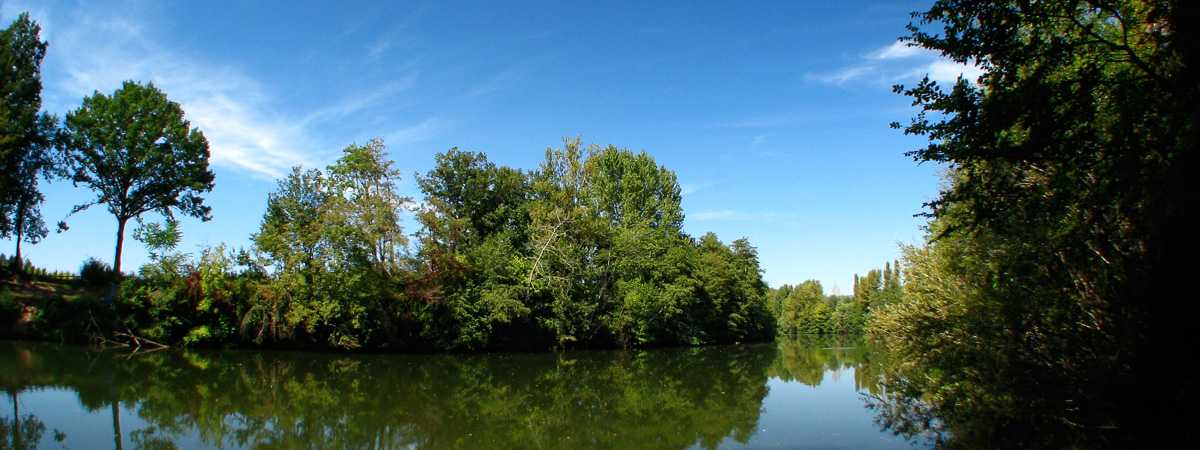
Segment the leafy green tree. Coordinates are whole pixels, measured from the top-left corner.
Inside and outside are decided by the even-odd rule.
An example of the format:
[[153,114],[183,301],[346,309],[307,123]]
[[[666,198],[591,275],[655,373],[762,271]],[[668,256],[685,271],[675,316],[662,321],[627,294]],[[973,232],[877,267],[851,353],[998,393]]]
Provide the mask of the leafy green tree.
[[496,344],[501,339],[519,337],[502,335],[499,330],[517,321],[530,325],[529,309],[523,300],[524,251],[528,233],[527,182],[522,172],[506,167],[497,167],[482,153],[463,151],[456,148],[436,155],[434,168],[416,179],[424,194],[424,205],[417,217],[423,226],[420,232],[421,283],[439,286],[435,294],[433,290],[420,310],[427,319],[423,332],[426,337],[444,346],[466,348],[480,348]]
[[364,252],[350,257],[363,259],[387,275],[395,275],[400,268],[402,251],[408,241],[400,225],[400,213],[412,200],[396,193],[396,184],[400,178],[400,172],[392,168],[392,162],[386,159],[384,142],[379,139],[373,139],[363,146],[351,145],[344,150],[343,155],[335,164],[329,167],[329,187],[332,191],[327,208],[330,214],[337,215],[330,220],[340,227],[339,234],[345,239],[339,247]]
[[[351,145],[343,150],[343,156],[324,172],[314,169],[305,171],[297,167],[270,195],[259,231],[252,236],[256,249],[272,268],[272,287],[260,293],[256,301],[265,302],[253,307],[248,320],[259,322],[259,336],[267,323],[276,330],[281,310],[285,327],[295,328],[324,345],[343,348],[356,348],[386,339],[377,332],[393,335],[398,290],[393,284],[404,268],[402,257],[406,240],[399,223],[401,211],[410,200],[395,191],[400,175],[385,158],[385,145],[376,139],[363,146]],[[277,337],[291,333],[270,333]]]
[[654,159],[644,152],[637,154],[610,145],[601,150],[597,147],[590,148],[586,159],[587,189],[590,203],[600,217],[608,220],[613,226],[622,227],[644,226],[678,232],[682,224],[681,191],[673,171],[657,165]]
[[645,152],[637,153],[611,146],[588,146],[583,168],[586,182],[582,194],[594,227],[596,251],[590,262],[594,271],[599,319],[607,331],[625,345],[656,343],[705,342],[698,317],[686,313],[696,308],[698,282],[693,276],[696,253],[692,243],[681,233],[682,215],[680,190],[674,173],[659,164]]
[[1193,302],[1177,301],[1170,289],[1189,274],[1197,227],[1190,205],[1197,204],[1191,180],[1200,132],[1196,105],[1200,105],[1200,36],[1196,35],[1196,2],[1139,0],[1026,2],[943,0],[916,16],[908,41],[960,63],[979,65],[983,76],[944,86],[928,79],[896,91],[911,97],[920,111],[907,125],[893,124],[908,134],[928,137],[929,144],[910,153],[914,159],[948,165],[949,185],[930,205],[930,246],[906,256],[905,301],[879,315],[876,333],[915,368],[937,375],[929,379],[913,373],[893,375],[949,417],[993,417],[989,427],[969,428],[959,421],[950,424],[956,436],[1041,436],[1035,431],[1070,425],[1084,431],[1066,442],[1014,444],[1053,447],[1138,446],[1196,402],[1195,388],[1171,385],[1150,401],[1128,386],[1158,385],[1162,360],[1194,361]]
[[186,271],[185,264],[186,255],[174,252],[183,237],[177,221],[167,220],[165,224],[153,223],[145,223],[134,230],[133,237],[144,244],[148,251],[152,262],[141,269],[141,276],[148,278],[177,278]]
[[384,339],[376,334],[382,330],[393,344],[398,340],[394,318],[397,314],[397,305],[401,300],[394,283],[404,269],[402,257],[408,241],[400,224],[401,213],[412,200],[397,193],[396,186],[401,176],[386,157],[386,148],[382,139],[372,139],[365,145],[350,145],[344,149],[342,157],[327,168],[328,178],[324,186],[329,192],[321,211],[322,239],[328,242],[330,257],[326,262],[326,286],[321,292],[330,299],[319,299],[324,304],[337,298],[339,318],[330,320],[338,326],[330,342],[342,347],[355,347]]
[[285,179],[279,181],[277,190],[268,195],[267,206],[259,231],[252,236],[255,247],[269,259],[277,274],[294,274],[300,276],[301,287],[314,284],[315,273],[321,266],[325,249],[322,240],[322,221],[321,212],[330,195],[325,188],[327,181],[319,170],[311,169],[306,171],[297,166]]
[[[290,175],[278,183],[277,190],[269,195],[260,229],[252,237],[256,250],[262,254],[272,269],[274,289],[261,298],[272,303],[270,311],[283,310],[283,324],[272,323],[271,328],[302,329],[310,336],[326,330],[317,328],[323,327],[333,305],[322,305],[320,291],[327,262],[331,259],[329,243],[324,237],[325,232],[322,212],[331,195],[325,186],[328,182],[322,173],[317,169],[303,170],[296,166]],[[289,332],[271,334],[291,336]],[[331,303],[341,299],[326,299]]]
[[[39,40],[40,26],[23,12],[10,26],[0,31],[0,122],[0,238],[13,238],[16,244],[14,262],[22,261],[22,242],[35,244],[47,235],[47,230],[40,212],[40,205],[45,198],[38,188],[40,178],[58,175],[58,167],[51,154],[53,137],[58,121],[52,116],[41,112],[41,64],[47,49],[47,42]],[[13,270],[19,274],[22,270],[20,263],[14,263]]]
[[191,127],[178,103],[170,101],[164,93],[152,84],[143,84],[127,81],[111,96],[97,92],[84,100],[80,108],[67,114],[63,140],[74,183],[86,185],[96,193],[97,198],[91,202],[76,206],[72,212],[78,212],[97,204],[104,204],[117,221],[117,232],[113,269],[119,274],[121,270],[121,256],[127,222],[149,212],[156,212],[173,219],[175,211],[204,220],[211,219],[211,208],[204,204],[200,195],[213,189],[214,174],[208,169],[209,151],[208,142],[199,130]]
[[559,346],[589,342],[601,332],[600,318],[603,308],[609,301],[602,288],[596,266],[588,262],[589,256],[597,253],[603,244],[607,224],[590,210],[586,197],[588,189],[584,150],[579,139],[566,139],[562,149],[547,149],[545,160],[532,176],[530,211],[530,237],[525,287],[536,300],[532,306],[539,311],[539,323],[553,334]]

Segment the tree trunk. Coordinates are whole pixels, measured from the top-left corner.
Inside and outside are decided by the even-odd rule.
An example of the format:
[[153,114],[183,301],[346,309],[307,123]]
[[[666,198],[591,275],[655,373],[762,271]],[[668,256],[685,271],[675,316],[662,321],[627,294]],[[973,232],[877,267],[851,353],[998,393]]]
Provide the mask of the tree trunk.
[[24,229],[26,202],[22,200],[17,205],[15,228],[16,233],[15,244],[15,255],[13,263],[13,272],[18,279],[24,278],[24,266],[21,251],[21,246],[24,235]]
[[112,403],[112,416],[113,422],[114,444],[116,450],[123,450],[123,446],[121,428],[119,406],[119,400],[114,400]]
[[17,392],[14,387],[8,391],[13,404],[13,433],[12,440],[13,448],[17,449],[21,448],[20,435],[20,419],[17,394]]
[[113,266],[113,271],[118,280],[122,277],[121,267],[121,261],[125,228],[126,226],[127,218],[118,218],[117,236]]

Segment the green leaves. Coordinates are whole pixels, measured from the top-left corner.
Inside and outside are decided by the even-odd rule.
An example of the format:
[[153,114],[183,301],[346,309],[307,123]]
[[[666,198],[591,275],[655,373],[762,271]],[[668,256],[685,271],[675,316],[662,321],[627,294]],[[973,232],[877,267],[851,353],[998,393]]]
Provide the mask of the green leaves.
[[[300,327],[307,334],[333,347],[352,348],[379,343],[376,327],[390,323],[394,307],[390,301],[393,279],[401,275],[406,238],[399,223],[401,211],[411,201],[395,192],[399,174],[385,157],[386,149],[382,140],[375,139],[362,146],[352,145],[343,150],[343,156],[323,173],[315,169],[304,171],[297,166],[270,196],[260,229],[253,237],[255,247],[273,268],[272,280],[279,288],[266,291],[255,300],[265,303],[255,306],[256,320],[275,322],[282,304],[288,326]],[[384,334],[392,334],[396,330],[387,329]]]
[[[123,288],[131,324],[157,336],[205,345],[236,341],[234,329],[240,329],[242,342],[306,344],[339,349],[386,348],[473,350],[508,348],[530,349],[720,343],[764,339],[774,335],[773,317],[768,311],[756,250],[744,238],[727,245],[710,233],[698,242],[680,231],[679,189],[673,174],[644,153],[592,146],[585,154],[578,140],[568,140],[562,149],[550,150],[540,170],[529,172],[493,165],[484,154],[453,149],[436,157],[437,165],[416,179],[425,195],[415,213],[420,224],[415,252],[409,252],[399,217],[411,200],[396,193],[399,177],[379,140],[351,146],[326,171],[296,168],[270,193],[259,231],[253,235],[254,253],[228,254],[223,247],[206,250],[195,264],[175,258],[169,270],[146,271]],[[180,237],[174,221],[145,225],[134,233],[157,254],[170,252]]]
[[[950,168],[946,187],[930,205],[930,242],[925,249],[907,249],[905,295],[878,310],[870,329],[909,361],[910,370],[890,377],[909,381],[903,388],[943,413],[953,435],[967,436],[1041,435],[1027,431],[1061,428],[1064,422],[1088,432],[1064,442],[1008,442],[1019,447],[1136,447],[1136,423],[1169,421],[1196,399],[1187,387],[1161,393],[1166,400],[1154,408],[1112,387],[1151,384],[1159,372],[1155,362],[1189,352],[1191,302],[1175,302],[1169,288],[1188,276],[1197,226],[1186,212],[1197,201],[1191,187],[1198,132],[1196,106],[1200,100],[1197,69],[1196,7],[1192,2],[1124,0],[1110,1],[1007,2],[945,0],[916,15],[909,40],[957,61],[982,64],[984,75],[978,80],[962,80],[947,89],[926,80],[911,88],[896,88],[922,110],[903,131],[928,138],[928,144],[909,153],[917,160],[944,163]],[[980,425],[963,418],[991,417]],[[995,446],[966,440],[968,447]]]
[[165,94],[152,84],[143,84],[127,81],[111,97],[101,93],[85,98],[82,107],[67,114],[63,140],[73,172],[73,180],[97,191],[98,201],[107,205],[109,211],[119,218],[133,218],[150,211],[157,211],[169,216],[173,210],[206,220],[212,211],[198,195],[212,190],[214,175],[208,169],[209,150],[207,141],[199,130],[191,127],[179,105],[167,99]]
[[173,219],[175,211],[207,221],[211,216],[211,208],[204,204],[201,195],[212,190],[215,176],[208,168],[209,152],[208,142],[199,130],[191,127],[179,105],[167,99],[166,94],[153,85],[127,81],[111,96],[97,92],[84,100],[81,107],[67,114],[60,142],[74,183],[84,185],[96,192],[96,200],[74,207],[72,214],[96,204],[104,204],[119,223],[114,268],[120,272],[120,258],[125,222],[152,211]]
[[[51,151],[57,124],[56,118],[41,111],[41,85],[40,69],[48,44],[40,39],[40,26],[23,13],[8,27],[0,31],[0,238],[14,238],[18,260],[21,253],[22,241],[35,244],[48,234],[40,209],[44,197],[38,188],[39,178],[51,178],[59,175],[60,170]],[[18,265],[14,268],[19,272],[22,268]]]

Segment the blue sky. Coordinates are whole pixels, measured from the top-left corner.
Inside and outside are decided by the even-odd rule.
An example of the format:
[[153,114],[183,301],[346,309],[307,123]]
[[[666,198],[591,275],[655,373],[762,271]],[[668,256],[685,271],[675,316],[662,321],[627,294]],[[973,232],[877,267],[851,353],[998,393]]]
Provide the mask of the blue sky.
[[[125,79],[155,82],[186,110],[187,118],[210,139],[217,188],[207,197],[215,216],[211,222],[183,221],[183,251],[197,253],[205,245],[248,246],[277,177],[295,164],[323,168],[348,144],[382,136],[404,177],[402,191],[419,199],[411,174],[431,168],[434,154],[452,147],[486,152],[495,163],[534,169],[548,146],[558,146],[564,136],[646,151],[677,173],[684,190],[685,230],[697,236],[711,230],[727,241],[746,236],[758,247],[767,282],[773,286],[813,279],[848,294],[853,273],[862,273],[898,256],[898,243],[920,243],[922,219],[912,217],[937,191],[940,167],[914,163],[902,154],[922,143],[887,127],[912,115],[908,100],[891,92],[891,84],[912,81],[927,73],[941,81],[974,71],[895,43],[913,11],[926,2],[541,2],[282,2],[69,2],[0,0],[0,15],[6,25],[22,11],[30,11],[50,45],[43,69],[45,109],[61,116],[96,90],[110,94]],[[23,249],[37,265],[73,271],[89,256],[111,261],[115,222],[101,206],[69,218],[70,230]],[[44,214],[51,225],[91,194],[64,181],[45,187]],[[127,240],[123,266],[132,270],[148,259],[139,242]],[[0,252],[12,253],[12,241],[0,241]]]

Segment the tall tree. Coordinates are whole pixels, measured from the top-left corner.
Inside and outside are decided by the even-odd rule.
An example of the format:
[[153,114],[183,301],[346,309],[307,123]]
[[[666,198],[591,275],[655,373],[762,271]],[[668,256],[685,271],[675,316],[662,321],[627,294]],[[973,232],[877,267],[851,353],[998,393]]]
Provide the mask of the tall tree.
[[423,228],[419,231],[422,281],[438,284],[437,295],[428,298],[423,308],[435,322],[455,324],[452,330],[424,330],[424,334],[435,341],[447,342],[456,347],[479,348],[501,339],[519,339],[525,336],[506,336],[499,329],[517,320],[527,320],[529,311],[518,298],[523,288],[521,266],[528,221],[526,198],[528,187],[523,172],[507,167],[498,167],[487,159],[484,153],[464,151],[455,148],[435,156],[435,167],[423,175],[417,175],[417,181],[425,196],[418,218]]
[[396,184],[400,178],[400,172],[392,167],[392,161],[386,159],[384,142],[380,139],[373,139],[365,145],[352,145],[344,149],[342,157],[328,169],[329,188],[333,192],[329,212],[335,216],[333,222],[344,229],[345,248],[351,248],[361,252],[361,257],[376,268],[389,275],[395,275],[399,265],[401,251],[407,241],[400,224],[400,211],[412,200],[396,193]]
[[209,169],[209,145],[203,134],[186,120],[182,108],[154,85],[127,81],[111,96],[97,92],[84,100],[80,108],[67,114],[64,129],[64,144],[74,183],[86,185],[96,192],[97,198],[91,202],[76,206],[71,213],[75,213],[97,204],[104,204],[117,221],[117,231],[113,269],[118,275],[121,271],[121,258],[125,228],[128,221],[149,212],[156,212],[173,219],[175,211],[207,221],[211,218],[211,208],[205,205],[200,195],[213,189],[214,175]]
[[46,236],[47,229],[40,213],[40,205],[44,198],[38,187],[39,178],[56,174],[56,166],[50,152],[57,119],[40,111],[42,87],[40,69],[48,44],[40,39],[40,26],[24,12],[7,28],[0,32],[0,127],[0,238],[15,238],[14,272],[22,271],[21,245],[24,241],[33,244]]
[[[1196,361],[1195,303],[1178,297],[1177,282],[1190,276],[1196,240],[1194,165],[1200,134],[1200,5],[1190,0],[1068,0],[1055,2],[942,0],[916,15],[907,40],[959,63],[979,65],[983,75],[944,86],[928,79],[895,90],[910,97],[921,111],[903,128],[905,133],[927,137],[928,144],[909,153],[914,159],[948,165],[949,184],[931,205],[931,246],[907,254],[904,303],[881,317],[879,331],[913,367],[930,368],[931,377],[903,376],[949,417],[993,417],[1000,428],[979,432],[985,436],[1041,435],[1028,429],[1061,429],[1064,423],[1077,428],[1084,443],[1005,443],[1023,447],[1134,447],[1166,427],[1185,429],[1182,412],[1197,402],[1197,390],[1191,385],[1167,386],[1151,400],[1130,386],[1158,385],[1162,361]],[[991,403],[1000,405],[982,414],[968,412]]]

